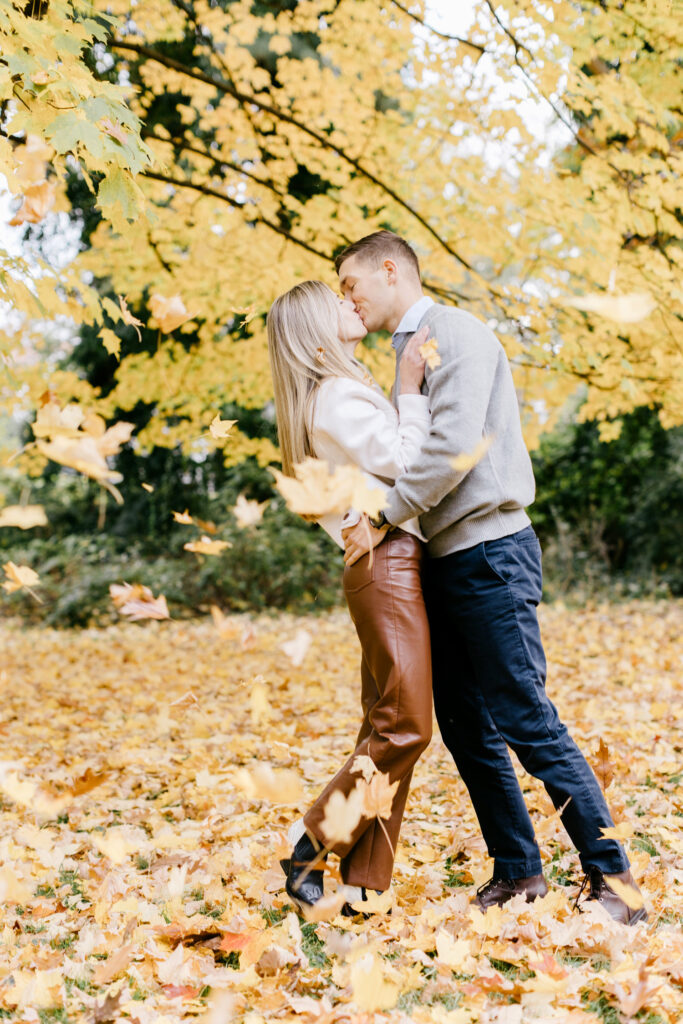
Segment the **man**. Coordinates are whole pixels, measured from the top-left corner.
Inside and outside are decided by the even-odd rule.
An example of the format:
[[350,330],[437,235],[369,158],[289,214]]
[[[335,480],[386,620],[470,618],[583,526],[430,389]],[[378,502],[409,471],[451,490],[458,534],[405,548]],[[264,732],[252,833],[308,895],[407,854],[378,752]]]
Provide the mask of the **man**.
[[[579,852],[590,899],[597,899],[615,919],[630,925],[647,918],[638,894],[624,850],[616,841],[603,838],[600,829],[613,824],[597,780],[545,692],[545,660],[536,613],[542,590],[540,546],[525,510],[534,498],[534,478],[530,459],[523,441],[517,399],[505,352],[491,330],[469,313],[435,303],[422,292],[418,259],[405,239],[383,230],[363,238],[343,251],[335,260],[343,295],[352,300],[368,331],[390,330],[398,364],[407,339],[426,324],[437,342],[439,365],[426,370],[425,387],[430,399],[432,427],[417,460],[395,484],[379,517],[346,531],[346,561],[350,565],[381,541],[387,530],[418,514],[429,547],[424,587],[431,632],[435,708],[441,734],[467,786],[494,866],[492,878],[479,889],[475,902],[484,911],[521,893],[530,901],[548,892],[534,831],[508,751],[511,746],[528,773],[542,780]],[[455,455],[480,455],[471,468],[456,468]],[[620,894],[626,884],[635,894],[627,903]]]

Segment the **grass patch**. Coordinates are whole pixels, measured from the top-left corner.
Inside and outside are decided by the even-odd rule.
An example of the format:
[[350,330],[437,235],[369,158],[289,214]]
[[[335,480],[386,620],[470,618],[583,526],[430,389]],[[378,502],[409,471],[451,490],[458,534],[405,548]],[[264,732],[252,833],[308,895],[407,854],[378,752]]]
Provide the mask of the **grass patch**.
[[316,929],[316,924],[313,922],[309,922],[301,926],[302,938],[302,948],[309,961],[311,967],[320,968],[329,967],[330,961],[324,950],[324,944],[317,934]]

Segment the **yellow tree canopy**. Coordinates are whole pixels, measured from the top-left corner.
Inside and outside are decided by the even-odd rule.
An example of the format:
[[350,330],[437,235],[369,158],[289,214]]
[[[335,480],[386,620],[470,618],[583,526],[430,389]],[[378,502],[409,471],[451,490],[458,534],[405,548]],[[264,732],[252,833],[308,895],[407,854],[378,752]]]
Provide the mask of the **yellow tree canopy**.
[[[157,351],[128,354],[121,362],[114,390],[103,400],[71,376],[57,376],[44,359],[26,359],[21,332],[5,336],[2,350],[29,409],[48,385],[61,399],[85,399],[107,417],[144,399],[155,404],[155,416],[138,438],[142,446],[181,444],[190,451],[223,402],[259,408],[271,397],[262,314],[277,294],[307,276],[335,282],[331,259],[341,246],[381,226],[403,233],[421,255],[427,292],[469,309],[496,328],[514,365],[530,444],[582,384],[588,397],[583,414],[606,421],[641,404],[658,404],[665,425],[681,422],[681,246],[680,3],[569,0],[480,2],[466,40],[431,30],[423,2],[302,0],[296,3],[259,0],[115,0],[83,4],[49,3],[46,16],[33,19],[1,0],[3,48],[13,54],[1,86],[11,114],[1,149],[14,192],[24,185],[10,166],[24,150],[23,133],[32,133],[55,150],[45,177],[63,208],[63,161],[82,174],[104,173],[97,197],[106,213],[87,250],[70,266],[64,294],[39,277],[37,290],[47,314],[65,310],[83,321],[98,322],[107,350],[117,352],[116,328],[129,322],[125,303],[100,302],[88,281],[104,281],[134,309],[148,308],[160,333]],[[550,162],[546,137],[528,128],[520,101],[534,96],[549,125],[563,126],[564,152]],[[60,114],[43,97],[54,76],[64,91],[74,79],[70,131],[54,129]],[[274,454],[271,446],[235,433],[226,449],[234,459],[250,452],[267,462]],[[386,351],[372,350],[372,367],[387,380],[392,368]],[[36,56],[20,31],[23,18],[42,47],[36,84]],[[64,49],[56,19],[68,9],[65,31],[77,39]],[[236,338],[232,328],[247,319],[249,336]]]

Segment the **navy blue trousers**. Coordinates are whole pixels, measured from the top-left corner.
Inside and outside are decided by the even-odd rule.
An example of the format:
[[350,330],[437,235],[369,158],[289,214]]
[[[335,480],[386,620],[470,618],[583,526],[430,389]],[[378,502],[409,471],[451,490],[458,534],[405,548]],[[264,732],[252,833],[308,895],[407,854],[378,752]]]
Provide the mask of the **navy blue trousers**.
[[542,781],[556,809],[570,799],[561,819],[579,854],[584,871],[590,864],[611,875],[628,869],[628,859],[619,843],[601,837],[600,828],[613,823],[597,779],[560,718],[545,689],[546,664],[536,612],[542,589],[541,548],[532,526],[520,532],[442,557],[426,559],[424,589],[432,640],[433,682],[436,714],[442,736],[469,791],[494,867],[494,877],[519,878],[541,873],[540,851],[507,747],[513,749],[527,772]]

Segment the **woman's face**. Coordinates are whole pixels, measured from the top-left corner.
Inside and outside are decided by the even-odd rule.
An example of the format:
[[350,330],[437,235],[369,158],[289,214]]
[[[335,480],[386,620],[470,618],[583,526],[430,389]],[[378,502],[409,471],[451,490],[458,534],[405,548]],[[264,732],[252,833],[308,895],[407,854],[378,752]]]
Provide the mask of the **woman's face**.
[[339,338],[342,343],[354,343],[354,345],[363,339],[367,333],[364,323],[355,309],[354,303],[349,300],[343,299],[339,299]]

